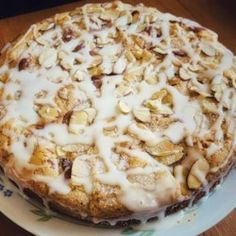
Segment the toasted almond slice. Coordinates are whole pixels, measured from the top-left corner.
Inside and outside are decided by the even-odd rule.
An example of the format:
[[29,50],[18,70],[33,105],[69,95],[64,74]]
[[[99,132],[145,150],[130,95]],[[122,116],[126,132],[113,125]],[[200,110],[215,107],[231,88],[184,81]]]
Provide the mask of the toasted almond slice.
[[167,52],[161,48],[160,47],[156,47],[152,50],[155,52],[163,55],[167,54]]
[[190,80],[192,78],[193,74],[188,70],[182,67],[181,67],[179,71],[179,76],[184,80]]
[[218,102],[220,102],[222,98],[224,90],[228,87],[223,83],[218,83],[220,84],[214,84],[211,89],[212,89],[213,92],[214,90],[214,96]]
[[182,165],[176,165],[174,168],[174,175],[176,179],[180,184],[184,184],[186,185],[187,178],[188,172],[187,168]]
[[133,73],[125,73],[124,78],[125,81],[127,81],[131,82],[136,80],[137,78],[135,74]]
[[136,60],[136,59],[132,52],[127,50],[125,53],[125,55],[126,59],[130,62],[135,62]]
[[176,165],[174,168],[174,172],[173,170],[174,176],[179,183],[181,187],[181,191],[183,195],[187,195],[188,194],[187,183],[188,169],[182,165]]
[[175,163],[180,160],[183,156],[183,153],[181,152],[177,152],[179,153],[175,153],[167,156],[159,156],[154,159],[156,159],[160,162],[165,165],[171,165]]
[[92,108],[87,108],[83,110],[88,114],[88,122],[91,123],[92,123],[96,116],[96,109]]
[[154,146],[150,146],[146,145],[145,148],[145,150],[155,157],[157,160],[166,165],[171,165],[180,160],[183,156],[183,149],[181,146],[175,145],[168,140],[163,140],[156,145]]
[[109,12],[104,12],[100,14],[99,18],[105,21],[109,21],[112,20],[112,16],[113,15],[109,14]]
[[104,135],[107,136],[113,137],[116,136],[117,132],[117,127],[116,126],[113,126],[109,127],[104,127],[103,130]]
[[40,116],[44,121],[49,122],[56,120],[58,118],[59,114],[56,108],[53,107],[49,105],[44,105],[39,108],[38,113]]
[[119,74],[123,73],[127,65],[127,61],[126,61],[125,57],[120,57],[114,65],[113,67],[113,71],[115,74]]
[[157,99],[153,100],[146,100],[144,104],[147,107],[153,112],[158,114],[169,115],[173,113],[172,109],[168,106],[164,104],[162,104],[161,100]]
[[208,56],[210,57],[214,57],[216,54],[216,50],[213,46],[206,42],[201,42],[200,47],[203,53]]
[[140,120],[138,121],[146,122],[150,122],[151,120],[151,114],[148,108],[142,107],[136,107],[133,109],[133,113],[136,119]]
[[188,177],[187,181],[188,185],[189,188],[192,189],[199,189],[201,186],[201,182],[194,176],[190,174]]
[[121,101],[119,101],[118,106],[119,109],[122,113],[127,114],[130,112],[130,108],[125,102]]
[[158,15],[156,14],[149,14],[145,16],[145,23],[152,23],[156,21],[158,17]]
[[175,145],[168,140],[164,140],[160,142],[157,145],[153,146],[145,146],[145,150],[151,154],[151,155],[158,156],[168,156],[173,154],[182,153],[183,149],[183,148],[177,145]]
[[151,99],[154,100],[158,99],[161,100],[166,96],[168,95],[168,91],[165,89],[161,89],[160,91],[156,92],[152,95]]
[[88,125],[88,114],[84,111],[74,111],[71,116],[69,123],[69,128],[68,126],[69,131],[75,134],[79,134],[83,133],[84,129],[84,127]]
[[219,112],[217,107],[216,103],[206,98],[201,101],[201,102],[203,110],[203,111],[211,113],[213,113],[217,114]]
[[70,121],[70,123],[75,124],[82,125],[86,125],[84,126],[88,125],[88,114],[84,111],[74,111],[71,116]]
[[191,70],[192,72],[196,72],[201,71],[204,69],[201,65],[197,64],[193,65],[191,63],[188,67],[190,71]]
[[71,173],[71,181],[73,185],[82,185],[85,189],[86,192],[89,193],[92,191],[92,183],[90,179],[90,173],[91,169],[87,161],[82,159],[80,156],[76,158],[73,163]]
[[97,67],[98,65],[102,64],[102,62],[103,60],[101,55],[97,55],[95,56],[94,57],[94,58],[92,62],[89,67],[92,68],[93,67]]
[[41,53],[39,57],[39,61],[40,65],[44,66],[45,68],[49,68],[56,64],[57,57],[57,53],[56,49],[52,48],[47,48],[49,49],[46,49]]
[[2,83],[6,83],[8,81],[9,77],[8,73],[4,73],[0,74],[0,80]]
[[197,160],[193,165],[188,176],[187,182],[190,189],[198,189],[203,185],[205,185],[207,181],[206,178],[206,177],[208,173],[210,168],[209,164],[206,160],[205,158],[201,158]]
[[116,89],[117,93],[121,96],[125,96],[129,95],[133,91],[128,82],[123,82],[125,83],[120,83]]
[[74,74],[72,75],[72,79],[76,81],[83,81],[85,77],[85,73],[84,73],[80,70],[76,70]]
[[68,54],[62,51],[60,52],[59,52],[58,56],[60,59],[60,65],[66,70],[70,70],[73,66],[74,62],[74,58],[69,56]]

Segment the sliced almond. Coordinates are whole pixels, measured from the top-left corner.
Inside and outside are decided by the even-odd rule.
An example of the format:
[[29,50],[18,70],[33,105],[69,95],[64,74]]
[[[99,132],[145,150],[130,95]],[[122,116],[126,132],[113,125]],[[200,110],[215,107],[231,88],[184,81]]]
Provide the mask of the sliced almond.
[[227,69],[229,70],[224,71],[224,76],[230,80],[234,88],[236,88],[236,70],[231,69]]
[[0,104],[0,120],[7,114],[7,110],[5,106]]
[[176,165],[174,168],[174,172],[173,170],[174,176],[179,183],[181,187],[181,191],[183,195],[187,195],[188,194],[187,183],[188,169],[182,165]]
[[175,145],[168,140],[164,140],[160,142],[157,145],[153,146],[145,146],[145,150],[151,154],[151,155],[158,156],[167,156],[173,154],[178,153],[183,151],[183,148],[177,145]]
[[130,108],[125,102],[121,101],[119,101],[118,106],[119,109],[122,113],[127,114],[130,112]]
[[46,122],[51,122],[57,119],[59,115],[59,113],[56,108],[55,108],[50,105],[44,105],[39,108],[38,113],[42,119]]
[[90,193],[92,190],[92,183],[90,179],[90,175],[91,169],[88,162],[80,157],[77,157],[73,162],[71,173],[71,181],[73,185],[82,185],[87,193]]
[[145,150],[155,157],[157,160],[166,165],[172,165],[183,157],[183,149],[181,146],[175,145],[168,140],[163,140],[156,145],[154,146],[150,146],[146,145],[145,148]]
[[154,67],[152,64],[150,64],[146,66],[144,70],[144,80],[148,80],[152,73],[153,73]]
[[92,68],[92,67],[96,67],[101,64],[102,64],[103,58],[102,60],[102,56],[98,55],[97,55],[95,56],[94,56],[93,60],[89,67]]
[[151,120],[151,114],[148,108],[142,107],[136,107],[133,109],[133,113],[136,119],[140,120],[138,121],[146,122],[150,122]]
[[160,54],[164,55],[168,53],[163,49],[159,47],[155,47],[154,49],[153,47],[153,51]]
[[150,14],[146,15],[144,20],[146,24],[147,23],[152,23],[156,21],[158,17],[158,15],[156,14]]
[[87,125],[88,123],[88,114],[84,111],[74,111],[71,116],[70,121],[70,123],[82,125]]
[[1,75],[0,73],[0,80],[2,83],[6,83],[8,81],[9,77],[10,76],[6,73],[2,73]]
[[46,49],[40,54],[39,59],[40,66],[41,65],[45,67],[45,68],[49,68],[56,64],[57,57],[57,53],[56,49],[52,48],[48,48],[50,49]]
[[161,100],[157,99],[155,100],[146,100],[144,104],[147,107],[153,112],[159,114],[168,115],[173,114],[173,113],[172,109],[168,106],[164,104],[162,104]]
[[116,89],[117,93],[121,96],[126,96],[132,93],[133,90],[132,89],[130,86],[131,85],[127,82],[124,82],[120,83]]
[[69,70],[73,67],[74,63],[74,58],[68,55],[69,54],[63,51],[61,51],[58,53],[58,57],[60,60],[60,65],[64,68],[62,69]]
[[87,108],[83,110],[88,114],[88,122],[91,123],[92,123],[96,116],[96,109],[92,108]]
[[72,75],[72,79],[76,81],[83,81],[85,78],[85,73],[80,70],[76,70],[74,74]]
[[187,181],[188,179],[188,187],[191,189],[199,189],[200,188],[202,184],[201,183],[195,176],[191,175],[189,175]]
[[131,63],[136,61],[136,59],[132,52],[127,50],[125,53],[125,56],[129,63],[130,62]]
[[188,67],[190,71],[191,70],[192,72],[196,72],[201,71],[204,69],[201,65],[197,64],[192,65],[191,63]]
[[124,80],[126,81],[133,82],[131,81],[136,81],[137,78],[135,74],[130,73],[126,73],[124,76]]
[[224,90],[228,87],[223,83],[219,83],[221,84],[214,84],[211,89],[212,89],[213,92],[214,90],[214,96],[218,102],[220,102],[222,98]]
[[191,79],[193,75],[192,72],[191,72],[188,70],[182,67],[181,67],[179,71],[179,76],[184,80],[190,80]]
[[84,129],[84,127],[88,125],[88,114],[84,111],[74,111],[71,116],[69,123],[69,131],[73,133],[78,134],[82,133]]
[[141,68],[134,68],[136,69],[131,68],[131,69],[125,72],[124,76],[124,80],[129,82],[136,81],[141,81],[143,77],[144,68],[140,67]]
[[137,47],[132,50],[132,54],[133,54],[136,60],[141,60],[143,56],[143,49],[141,49]]
[[107,127],[103,128],[103,132],[105,136],[109,136],[112,137],[116,136],[117,132],[118,131],[116,126],[110,126],[112,127]]
[[153,58],[153,54],[147,50],[143,50],[142,58],[143,62],[147,62],[151,60]]
[[206,98],[201,101],[202,107],[204,112],[210,113],[214,113],[217,114],[219,112],[217,107],[216,103]]
[[102,12],[99,17],[101,17],[99,18],[105,21],[109,21],[112,20],[112,16],[113,15],[109,14],[109,12]]
[[209,163],[207,162],[205,158],[201,158],[197,160],[193,165],[188,176],[187,182],[190,189],[198,189],[203,185],[205,185],[207,181],[206,182],[206,177],[210,169]]
[[103,73],[103,69],[101,67],[95,66],[96,67],[92,67],[88,69],[91,76],[101,76]]
[[159,156],[154,159],[156,159],[160,162],[165,165],[171,165],[175,163],[180,160],[183,157],[183,153],[182,152],[178,152],[178,153],[171,154],[167,156]]
[[216,54],[216,49],[210,44],[206,42],[201,42],[200,47],[203,53],[208,56],[210,57],[214,57]]
[[113,68],[113,72],[116,74],[122,74],[124,71],[127,65],[127,62],[125,58],[124,57],[120,57],[114,65]]

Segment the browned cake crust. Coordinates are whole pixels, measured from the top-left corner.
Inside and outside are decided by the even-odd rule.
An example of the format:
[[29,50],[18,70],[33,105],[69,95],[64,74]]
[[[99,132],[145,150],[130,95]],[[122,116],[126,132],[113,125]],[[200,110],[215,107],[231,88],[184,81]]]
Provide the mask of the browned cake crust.
[[214,188],[230,170],[235,162],[236,70],[236,61],[234,55],[219,42],[215,33],[193,22],[140,5],[134,6],[115,2],[103,4],[91,4],[67,13],[62,13],[31,26],[28,31],[3,50],[0,56],[0,107],[0,163],[6,176],[14,182],[29,198],[47,206],[52,210],[85,222],[89,222],[103,226],[123,226],[157,218],[159,213],[164,211],[168,215],[194,203]]

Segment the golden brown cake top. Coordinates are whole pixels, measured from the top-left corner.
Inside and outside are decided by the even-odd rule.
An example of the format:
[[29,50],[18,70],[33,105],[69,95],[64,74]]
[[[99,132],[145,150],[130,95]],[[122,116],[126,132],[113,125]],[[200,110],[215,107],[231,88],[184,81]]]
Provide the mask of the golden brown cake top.
[[236,80],[236,61],[234,55],[219,42],[216,34],[191,21],[141,5],[133,6],[119,2],[100,4],[88,4],[71,12],[59,14],[54,17],[31,26],[25,34],[12,45],[4,50],[0,60],[1,132],[2,152],[7,152],[12,157],[0,161],[8,172],[25,181],[32,180],[45,183],[49,186],[49,193],[68,194],[78,188],[89,196],[95,191],[95,186],[99,183],[107,190],[110,186],[115,187],[117,201],[130,211],[143,211],[160,208],[166,205],[182,200],[193,191],[208,184],[208,173],[214,173],[224,166],[235,150]]

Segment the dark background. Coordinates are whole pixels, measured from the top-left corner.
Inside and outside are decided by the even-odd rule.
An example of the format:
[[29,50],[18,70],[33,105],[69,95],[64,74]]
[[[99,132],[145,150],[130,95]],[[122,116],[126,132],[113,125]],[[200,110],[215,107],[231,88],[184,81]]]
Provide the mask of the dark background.
[[59,5],[68,3],[76,1],[77,0],[0,0],[0,19],[6,17],[22,14],[28,12],[39,10],[52,7]]
[[[72,2],[79,1],[77,0],[0,0],[0,19],[6,17],[13,16],[25,13],[34,11],[48,8],[53,7],[59,5],[66,4]],[[236,12],[236,0],[205,0],[200,2],[205,2],[205,4],[221,4],[222,8],[226,8],[230,11],[235,14],[235,18],[233,19],[236,20],[236,15],[235,10]],[[158,0],[152,0],[155,1],[160,1]],[[109,0],[106,1],[109,2]],[[90,1],[93,2],[92,0]],[[191,1],[193,0],[188,0]]]

